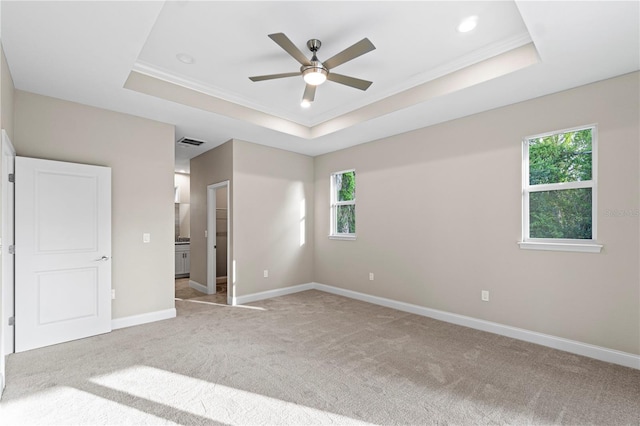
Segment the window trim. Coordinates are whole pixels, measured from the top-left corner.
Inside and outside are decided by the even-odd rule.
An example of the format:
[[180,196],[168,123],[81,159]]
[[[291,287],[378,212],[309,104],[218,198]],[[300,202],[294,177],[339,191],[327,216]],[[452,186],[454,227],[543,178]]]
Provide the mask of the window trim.
[[[338,175],[350,172],[356,172],[356,169],[348,169],[330,173],[330,228],[329,239],[340,240],[356,240],[356,233],[336,233],[337,213],[337,207],[347,205],[356,205],[356,200],[342,201],[337,201],[336,196],[337,192],[335,186],[335,176]],[[357,186],[357,180],[356,182],[356,188]]]
[[[597,184],[598,162],[598,127],[596,123],[563,129],[524,137],[522,141],[522,230],[521,239],[518,243],[521,249],[534,250],[567,251],[600,253],[603,246],[597,242]],[[529,141],[558,134],[572,132],[591,128],[592,134],[592,175],[590,181],[578,181],[536,185],[530,186],[529,181]],[[530,238],[530,221],[529,194],[535,192],[576,189],[591,188],[592,192],[592,239],[564,239],[542,238]]]

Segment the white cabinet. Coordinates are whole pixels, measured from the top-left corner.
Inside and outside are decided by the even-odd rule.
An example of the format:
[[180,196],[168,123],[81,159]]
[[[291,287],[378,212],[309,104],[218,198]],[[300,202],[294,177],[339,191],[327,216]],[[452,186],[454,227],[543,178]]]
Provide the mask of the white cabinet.
[[189,276],[190,272],[190,244],[175,244],[175,277],[185,277]]

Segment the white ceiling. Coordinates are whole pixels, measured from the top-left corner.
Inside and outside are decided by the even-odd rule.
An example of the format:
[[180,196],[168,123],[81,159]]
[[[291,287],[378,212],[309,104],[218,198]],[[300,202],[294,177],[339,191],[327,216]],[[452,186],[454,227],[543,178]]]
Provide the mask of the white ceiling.
[[[394,2],[360,3],[347,2],[330,4],[319,2],[247,2],[224,3],[200,2],[171,2],[164,6],[138,58],[138,62],[150,68],[205,86],[222,98],[307,125],[323,121],[426,81],[424,74],[474,53],[480,49],[500,53],[506,49],[504,45],[515,47],[530,41],[527,30],[513,2],[452,2],[446,3],[408,2],[400,7]],[[329,82],[319,88],[312,108],[304,109],[299,106],[304,84],[301,77],[255,83],[248,80],[249,76],[299,71],[300,65],[266,35],[283,31],[309,58],[311,54],[306,45],[307,39],[316,38],[323,42],[318,55],[320,60],[327,59],[366,36],[377,46],[376,50],[336,68],[336,72],[373,81],[371,88],[365,92]],[[482,25],[472,34],[456,32],[456,27],[461,19],[471,15],[483,15]],[[196,59],[196,64],[186,65],[176,59],[176,53],[187,53]],[[441,34],[437,43],[429,42],[430,36]],[[402,32],[397,26],[402,22]]]
[[[177,138],[184,136],[207,141],[201,148],[176,147],[176,169],[188,170],[188,159],[234,137],[309,155],[316,155],[638,70],[640,66],[640,9],[638,1],[618,2],[442,2],[267,2],[212,2],[190,1],[160,2],[2,2],[2,42],[16,88],[174,124]],[[266,35],[284,32],[306,54],[306,40],[317,37],[323,44],[317,56],[322,61],[367,36],[377,49],[338,67],[334,71],[375,82],[366,92],[329,82],[319,86],[311,109],[299,107],[305,82],[299,77],[253,83],[248,76],[297,71],[300,65]],[[478,27],[470,33],[457,33],[456,24],[469,15],[478,15]],[[175,58],[179,52],[193,56],[197,62],[188,66]]]

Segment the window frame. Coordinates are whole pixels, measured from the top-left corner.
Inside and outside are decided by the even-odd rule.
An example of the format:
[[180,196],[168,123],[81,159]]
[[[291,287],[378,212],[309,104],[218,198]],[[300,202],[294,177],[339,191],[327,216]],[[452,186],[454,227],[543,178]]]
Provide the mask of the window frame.
[[[571,251],[599,253],[603,246],[597,242],[597,199],[598,141],[598,127],[596,123],[582,126],[573,127],[524,137],[522,141],[522,230],[521,241],[518,243],[521,249],[561,251]],[[530,185],[529,141],[558,134],[568,133],[587,129],[591,129],[592,143],[592,171],[591,180],[587,181],[562,182],[548,184]],[[557,191],[582,188],[591,188],[592,203],[591,207],[592,225],[592,234],[590,239],[530,238],[530,194],[534,192]]]
[[[356,172],[356,169],[347,169],[340,171],[334,172],[330,174],[330,229],[329,238],[337,240],[356,240],[356,233],[340,233],[336,232],[337,220],[337,210],[339,206],[353,205],[355,211],[356,207],[356,199],[347,201],[337,201],[336,175],[341,175],[350,172]],[[356,175],[356,189],[357,187],[357,173]],[[357,195],[357,188],[356,193]]]

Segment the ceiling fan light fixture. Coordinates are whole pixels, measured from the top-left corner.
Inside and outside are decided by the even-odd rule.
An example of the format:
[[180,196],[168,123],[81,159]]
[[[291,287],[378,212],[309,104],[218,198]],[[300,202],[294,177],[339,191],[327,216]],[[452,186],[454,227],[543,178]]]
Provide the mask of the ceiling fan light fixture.
[[300,104],[302,108],[309,108],[311,105],[311,101],[307,100],[308,99],[303,99]]
[[308,84],[316,86],[320,85],[326,81],[328,72],[325,68],[320,65],[313,65],[309,67],[305,67],[302,71],[304,81]]

